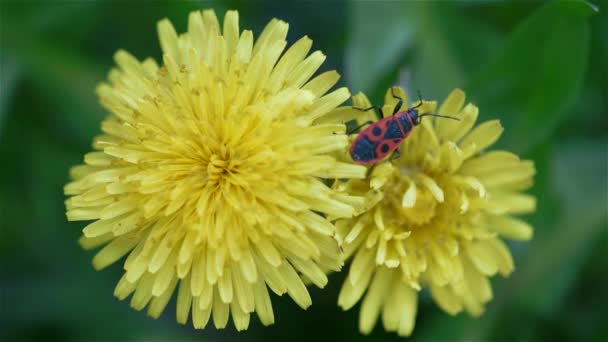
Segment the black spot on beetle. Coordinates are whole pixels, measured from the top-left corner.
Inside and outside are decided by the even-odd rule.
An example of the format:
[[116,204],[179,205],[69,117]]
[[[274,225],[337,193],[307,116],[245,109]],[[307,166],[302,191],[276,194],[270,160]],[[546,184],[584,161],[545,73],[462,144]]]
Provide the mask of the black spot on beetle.
[[351,152],[351,157],[352,155],[353,160],[360,161],[367,161],[372,160],[376,158],[376,154],[375,149],[376,144],[370,140],[366,135],[362,135],[359,139]]
[[389,121],[387,125],[387,129],[383,137],[383,139],[396,139],[403,138],[403,135],[398,125],[396,120],[391,120],[393,121]]
[[382,129],[379,127],[377,126],[372,129],[372,134],[375,136],[380,136],[382,132]]

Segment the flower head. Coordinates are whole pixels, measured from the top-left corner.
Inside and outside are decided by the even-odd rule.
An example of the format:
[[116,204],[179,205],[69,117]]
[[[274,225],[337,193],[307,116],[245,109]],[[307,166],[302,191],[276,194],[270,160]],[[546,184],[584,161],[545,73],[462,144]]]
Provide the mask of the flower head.
[[[531,212],[535,207],[535,198],[519,192],[531,186],[535,170],[532,161],[523,161],[508,151],[486,151],[499,137],[503,130],[498,120],[484,122],[474,127],[478,114],[478,108],[472,104],[465,105],[465,94],[456,88],[436,111],[436,102],[423,102],[418,109],[419,113],[433,113],[455,116],[461,121],[425,117],[400,147],[401,158],[390,161],[386,160],[372,168],[368,180],[351,180],[337,186],[345,191],[367,197],[366,205],[360,208],[357,217],[342,219],[337,222],[338,234],[344,245],[346,256],[354,255],[350,268],[339,297],[339,305],[345,310],[351,308],[363,297],[358,328],[364,333],[370,333],[381,313],[384,329],[406,336],[411,334],[415,321],[418,291],[429,287],[433,300],[445,311],[453,315],[464,310],[475,316],[482,313],[484,306],[493,296],[488,277],[499,273],[505,277],[514,270],[512,257],[501,237],[524,240],[531,239],[532,231],[530,226],[512,215]],[[388,91],[383,111],[385,115],[390,114],[397,101]],[[367,108],[370,104],[363,94],[353,98],[354,106]],[[405,100],[406,96],[401,88],[394,88]]]
[[318,177],[363,178],[366,172],[363,167],[337,161],[329,153],[347,148],[348,138],[343,125],[314,123],[350,97],[348,90],[343,88],[327,93],[340,77],[334,70],[310,79],[326,57],[319,51],[308,54],[312,43],[306,36],[285,51],[288,23],[275,19],[269,23],[255,42],[251,31],[239,31],[237,11],[227,12],[221,29],[214,11],[190,13],[187,33],[178,35],[168,20],[159,21],[158,27],[164,65],[159,67],[152,58],[140,62],[124,51],[116,52],[115,59],[120,69],[110,71],[109,82],[96,89],[102,103],[111,113],[102,124],[103,134],[94,139],[94,151],[85,155],[85,163],[70,170],[73,181],[65,186],[68,220],[95,220],[84,228],[80,243],[85,248],[104,246],[93,259],[94,268],[101,269],[129,254],[124,264],[125,273],[114,291],[121,300],[132,294],[131,306],[139,311],[148,305],[148,314],[158,318],[177,288],[177,321],[185,325],[191,310],[194,327],[204,329],[211,315],[217,328],[224,328],[231,314],[237,330],[247,329],[251,313],[256,312],[264,325],[273,324],[274,318],[268,288],[280,295],[287,293],[303,309],[312,304],[302,277],[320,287],[327,283],[326,271],[340,269],[341,263],[338,246],[334,239],[334,227],[326,217],[350,217],[363,198],[347,196],[329,188]]

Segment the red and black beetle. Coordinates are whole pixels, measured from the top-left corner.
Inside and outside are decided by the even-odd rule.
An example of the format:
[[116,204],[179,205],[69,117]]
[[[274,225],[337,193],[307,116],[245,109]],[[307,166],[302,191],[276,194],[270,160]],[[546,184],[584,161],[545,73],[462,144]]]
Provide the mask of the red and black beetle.
[[351,145],[350,152],[351,157],[357,164],[367,165],[376,163],[384,158],[389,154],[394,151],[399,155],[398,148],[404,140],[412,131],[414,127],[420,124],[422,117],[427,116],[434,116],[459,120],[458,118],[429,113],[419,114],[417,108],[422,105],[422,100],[420,95],[420,103],[416,106],[412,107],[400,112],[403,103],[403,99],[395,95],[391,87],[391,95],[398,101],[393,110],[392,115],[382,118],[382,112],[380,106],[374,106],[367,108],[354,108],[363,111],[375,109],[379,119],[377,122],[369,121],[356,129],[358,129],[367,124],[371,124],[366,128],[360,132]]

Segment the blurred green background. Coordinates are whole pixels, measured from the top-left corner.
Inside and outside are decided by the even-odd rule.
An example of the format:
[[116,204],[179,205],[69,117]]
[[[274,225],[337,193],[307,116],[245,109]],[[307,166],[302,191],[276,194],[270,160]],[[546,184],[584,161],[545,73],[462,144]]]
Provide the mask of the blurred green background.
[[474,319],[466,315],[448,316],[436,307],[423,291],[413,339],[423,341],[480,340],[549,340],[608,341],[608,332],[607,155],[608,131],[608,4],[591,5],[581,2],[380,2],[362,1],[254,2],[221,1],[217,2],[20,1],[0,1],[0,233],[0,341],[55,340],[250,340],[330,338],[339,340],[396,340],[378,324],[370,339],[357,332],[358,308],[344,313],[335,305],[344,274],[333,274],[326,290],[310,289],[314,306],[303,312],[288,297],[273,297],[276,324],[265,329],[254,317],[247,332],[237,334],[231,324],[225,331],[198,331],[176,324],[173,302],[158,321],[152,320],[111,296],[123,262],[99,273],[89,264],[94,253],[81,250],[76,241],[84,224],[65,222],[63,189],[70,166],[80,163],[105,114],[93,92],[113,64],[112,54],[122,47],[141,59],[149,55],[161,60],[156,34],[156,21],[168,16],[180,32],[185,31],[188,12],[195,9],[214,8],[221,17],[226,9],[239,9],[242,28],[250,28],[257,34],[273,16],[290,22],[290,43],[306,33],[328,57],[323,70],[337,69],[352,92],[363,91],[379,103],[386,88],[397,83],[412,91],[420,90],[426,99],[443,99],[453,87],[462,87],[481,110],[480,120],[500,118],[507,129],[498,145],[535,160],[537,167],[536,183],[532,191],[538,198],[538,211],[527,218],[536,228],[532,243],[511,243],[517,269],[509,279],[493,278],[495,297],[482,318]]

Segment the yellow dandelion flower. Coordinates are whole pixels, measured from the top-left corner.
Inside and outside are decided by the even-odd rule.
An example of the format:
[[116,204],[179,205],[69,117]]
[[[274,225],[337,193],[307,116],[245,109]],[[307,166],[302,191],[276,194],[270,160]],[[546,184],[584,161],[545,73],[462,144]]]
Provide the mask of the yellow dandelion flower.
[[348,142],[343,125],[314,123],[349,98],[349,92],[344,87],[328,93],[340,76],[333,70],[309,80],[326,58],[319,50],[309,55],[312,41],[305,36],[285,51],[288,23],[273,19],[255,42],[251,31],[240,32],[237,11],[227,12],[221,29],[214,11],[190,13],[187,33],[178,35],[168,20],[159,21],[158,28],[164,63],[160,68],[151,58],[140,62],[126,52],[118,51],[114,57],[120,69],[110,71],[108,84],[102,84],[96,89],[102,103],[111,113],[101,126],[104,133],[93,140],[94,151],[84,155],[84,164],[71,169],[72,180],[65,188],[68,220],[95,220],[84,228],[80,244],[87,249],[105,245],[93,259],[94,268],[102,269],[128,254],[124,266],[125,272],[115,289],[115,295],[122,300],[132,294],[131,306],[139,311],[147,306],[150,317],[159,317],[177,287],[177,322],[186,324],[191,310],[193,327],[203,329],[212,315],[215,328],[225,328],[230,314],[237,330],[247,329],[251,313],[256,312],[263,325],[273,324],[274,318],[268,288],[278,295],[286,293],[303,309],[312,304],[304,280],[323,288],[327,282],[325,271],[341,268],[340,252],[328,216],[350,217],[363,199],[342,194],[326,186],[319,177],[364,178],[365,168],[336,160],[330,153],[347,148]]
[[[359,208],[360,215],[340,220],[336,223],[338,235],[343,243],[347,257],[354,255],[348,274],[340,293],[338,303],[344,310],[350,309],[363,297],[359,320],[359,330],[366,334],[372,331],[380,314],[385,329],[403,336],[411,335],[415,322],[418,292],[423,288],[429,288],[433,299],[443,310],[453,315],[464,310],[475,316],[480,315],[492,295],[489,277],[499,273],[505,277],[514,270],[512,257],[502,238],[528,240],[532,235],[532,227],[512,215],[532,212],[535,208],[535,198],[519,192],[530,187],[535,170],[532,162],[519,159],[516,155],[506,151],[486,151],[499,137],[504,129],[497,120],[487,121],[474,127],[478,114],[478,108],[472,104],[465,105],[465,94],[456,88],[436,111],[436,102],[424,102],[418,109],[420,113],[435,113],[459,117],[460,121],[438,118],[425,117],[400,147],[401,158],[385,161],[373,167],[367,180],[350,180],[337,186],[349,193],[367,197],[366,206]],[[397,101],[388,91],[383,109],[384,115],[390,114]],[[353,97],[354,106],[369,107],[369,102],[363,94]],[[394,88],[399,95],[406,99],[404,91],[400,88]],[[371,115],[352,112],[348,115]]]

